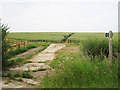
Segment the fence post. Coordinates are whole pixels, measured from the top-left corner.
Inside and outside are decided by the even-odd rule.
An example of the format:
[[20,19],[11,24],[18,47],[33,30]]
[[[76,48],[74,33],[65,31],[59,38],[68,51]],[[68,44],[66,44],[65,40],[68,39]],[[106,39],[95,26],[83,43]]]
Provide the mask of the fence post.
[[20,50],[20,43],[17,44],[19,45],[17,45]]
[[14,40],[12,40],[12,45],[14,42]]
[[24,48],[25,46],[25,40],[24,42]]
[[112,31],[109,31],[109,58],[111,64],[112,62]]
[[16,39],[16,43],[17,45],[17,41]]
[[21,47],[22,45],[22,39],[21,41]]
[[26,41],[26,47],[28,45],[28,41]]

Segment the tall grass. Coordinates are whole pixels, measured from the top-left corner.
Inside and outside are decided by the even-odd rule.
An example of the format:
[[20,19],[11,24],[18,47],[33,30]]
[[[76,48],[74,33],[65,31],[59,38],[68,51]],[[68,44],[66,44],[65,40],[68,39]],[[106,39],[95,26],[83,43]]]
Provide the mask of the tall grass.
[[87,57],[87,58],[79,56],[79,53],[78,56],[72,59],[67,60],[63,60],[65,61],[61,63],[61,68],[55,69],[57,70],[50,75],[47,75],[44,79],[43,86],[46,88],[118,88],[118,61],[114,61],[116,62],[111,66],[109,65],[108,60],[105,60],[100,62],[98,58],[96,58],[93,60],[94,62],[91,61],[90,58]]
[[[91,56],[91,57],[95,58],[95,56],[97,56],[101,58],[102,59],[106,57],[108,58],[109,54],[109,42],[108,38],[103,38],[105,39],[101,38],[102,39],[98,38],[94,38],[90,39],[86,39],[85,41],[82,41],[83,45],[83,48],[84,52]],[[112,48],[113,52],[113,57],[117,57],[118,55],[118,50],[117,52],[118,48],[118,41],[117,40],[113,40],[112,46],[113,50]]]

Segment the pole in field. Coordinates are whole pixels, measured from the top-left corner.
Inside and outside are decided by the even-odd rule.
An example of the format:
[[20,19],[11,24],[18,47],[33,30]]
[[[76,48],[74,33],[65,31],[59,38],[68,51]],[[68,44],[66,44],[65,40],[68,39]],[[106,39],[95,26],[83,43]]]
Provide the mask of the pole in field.
[[112,64],[112,39],[113,35],[112,31],[109,31],[109,33],[106,33],[105,36],[108,37],[109,37],[109,59]]
[[112,63],[112,31],[109,31],[109,59]]

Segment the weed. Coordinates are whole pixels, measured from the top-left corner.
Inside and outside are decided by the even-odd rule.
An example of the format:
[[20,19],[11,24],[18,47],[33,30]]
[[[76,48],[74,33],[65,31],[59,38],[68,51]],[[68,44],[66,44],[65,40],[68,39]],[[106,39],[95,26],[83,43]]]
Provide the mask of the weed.
[[9,79],[8,78],[7,82],[3,83],[6,84],[8,84],[12,81]]
[[32,63],[32,61],[28,61],[25,63]]
[[33,76],[28,72],[23,72],[22,75],[23,78],[33,78]]
[[16,77],[29,78],[33,78],[33,77],[30,73],[29,71],[25,72],[21,72],[13,73],[3,74],[3,77],[8,77],[10,79],[15,79]]
[[48,70],[46,69],[40,69],[36,70],[31,71],[33,72],[42,71]]
[[29,83],[29,85],[35,86],[34,85],[36,84]]
[[14,79],[20,82],[23,82],[23,79],[21,78],[17,79]]
[[25,59],[19,58],[15,60],[11,60],[7,62],[7,66],[9,67],[20,63],[20,62],[25,61]]
[[34,54],[27,56],[26,59],[30,59],[33,55]]

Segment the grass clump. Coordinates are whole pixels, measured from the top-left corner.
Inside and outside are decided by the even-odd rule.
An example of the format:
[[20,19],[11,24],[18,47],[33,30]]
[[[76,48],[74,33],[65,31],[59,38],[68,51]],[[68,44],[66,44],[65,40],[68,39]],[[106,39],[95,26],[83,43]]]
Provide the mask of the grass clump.
[[22,75],[23,78],[33,78],[33,76],[28,72],[23,72]]
[[38,70],[34,70],[31,72],[43,71],[48,70],[46,69],[36,69]]
[[[2,77],[9,77],[7,78],[17,80],[15,79],[19,77],[20,79],[23,78],[33,78],[33,76],[29,73],[31,72],[18,72],[16,73],[12,73],[2,74]],[[18,80],[21,81],[23,80]]]
[[11,81],[9,78],[4,84],[9,84]]
[[27,59],[30,59],[33,55],[29,55],[25,58]]
[[7,67],[10,67],[17,64],[21,64],[19,63],[25,61],[25,59],[21,58],[19,58],[15,60],[11,60],[7,62]]
[[20,82],[23,82],[23,79],[21,78],[17,78],[19,79],[14,79]]
[[28,61],[25,63],[32,63],[32,61]]

